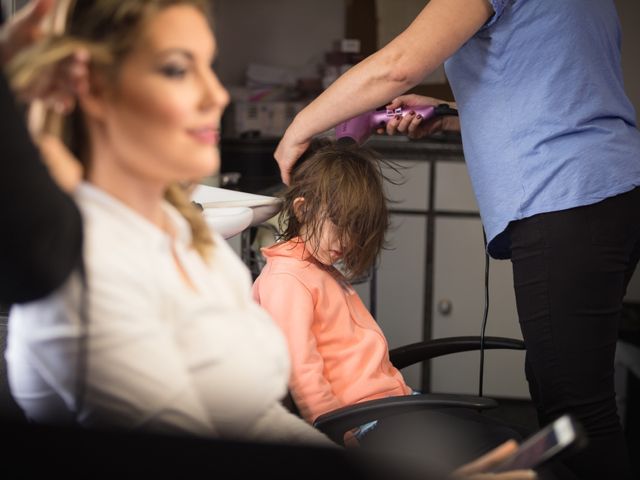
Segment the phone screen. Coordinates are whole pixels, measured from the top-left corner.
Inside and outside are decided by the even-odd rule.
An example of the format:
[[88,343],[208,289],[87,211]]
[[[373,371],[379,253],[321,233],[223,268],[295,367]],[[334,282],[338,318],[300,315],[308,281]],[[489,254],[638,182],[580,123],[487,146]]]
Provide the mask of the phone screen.
[[557,453],[575,441],[576,437],[576,431],[571,420],[568,416],[562,416],[554,422],[535,434],[524,442],[514,454],[493,471],[497,472],[509,470],[529,469],[533,468]]

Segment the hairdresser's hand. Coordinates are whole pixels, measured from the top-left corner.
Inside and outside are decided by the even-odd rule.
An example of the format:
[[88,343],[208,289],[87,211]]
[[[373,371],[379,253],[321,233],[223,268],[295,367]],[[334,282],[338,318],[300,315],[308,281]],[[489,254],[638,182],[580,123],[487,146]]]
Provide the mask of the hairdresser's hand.
[[90,56],[87,50],[79,48],[47,68],[46,72],[22,84],[18,84],[10,78],[12,86],[17,96],[21,101],[28,102],[35,100],[42,100],[47,108],[51,108],[62,114],[67,114],[74,109],[78,95],[85,93],[89,90],[89,66]]
[[50,135],[41,135],[37,142],[39,148],[44,162],[48,168],[51,175],[61,189],[69,193],[73,192],[82,179],[83,171],[81,165],[78,161],[58,138]]
[[306,151],[310,143],[310,139],[299,139],[295,138],[295,133],[288,129],[276,148],[274,155],[280,169],[281,177],[283,182],[288,185],[290,181],[290,173],[293,167],[302,154]]
[[5,66],[16,53],[40,39],[43,35],[41,24],[43,19],[49,12],[55,3],[54,0],[33,0],[28,4],[17,12],[12,18],[7,21],[0,31],[0,65]]
[[[442,131],[460,131],[458,116],[443,116],[433,117],[425,120],[419,115],[405,114],[401,119],[393,118],[387,122],[386,127],[378,129],[377,133],[382,134],[386,132],[388,135],[403,134],[412,139],[418,139]],[[386,107],[390,109],[401,107],[405,110],[411,111],[411,107],[437,106],[443,103],[448,103],[450,106],[455,107],[454,103],[428,97],[412,94],[408,94],[396,98]]]
[[509,440],[495,449],[472,462],[465,465],[453,472],[452,477],[455,480],[535,480],[538,475],[532,470],[516,470],[499,473],[486,473],[506,459],[506,458],[517,450],[518,444],[513,440]]
[[47,71],[27,81],[21,81],[14,78],[12,60],[20,61],[18,54],[23,50],[35,44],[46,36],[42,26],[43,18],[48,14],[55,2],[51,0],[33,0],[14,15],[0,31],[0,60],[1,66],[6,67],[10,82],[16,94],[21,101],[28,102],[38,99],[42,100],[47,108],[52,108],[61,113],[67,113],[74,108],[77,95],[87,91],[89,87],[89,72],[88,68],[90,57],[88,51],[82,48],[78,48],[52,65]]

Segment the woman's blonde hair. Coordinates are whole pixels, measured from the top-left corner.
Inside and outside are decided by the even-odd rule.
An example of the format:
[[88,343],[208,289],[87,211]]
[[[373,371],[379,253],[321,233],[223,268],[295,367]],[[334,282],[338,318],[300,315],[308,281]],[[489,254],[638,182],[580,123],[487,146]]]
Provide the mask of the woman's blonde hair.
[[[341,145],[327,138],[314,140],[295,166],[292,172],[290,185],[280,195],[283,205],[279,219],[282,240],[291,240],[299,237],[304,229],[305,240],[317,248],[325,219],[331,221],[336,226],[336,233],[342,249],[342,261],[347,279],[353,280],[365,274],[374,263],[385,244],[385,235],[389,225],[388,199],[385,194],[383,184],[384,177],[381,166],[385,162],[372,150],[354,145]],[[304,199],[303,204],[297,208],[295,200],[300,197]],[[395,170],[389,162],[389,167]]]
[[[50,71],[52,65],[69,56],[80,47],[89,51],[91,56],[90,70],[92,74],[99,73],[109,81],[114,81],[122,62],[135,44],[146,22],[162,9],[177,5],[191,5],[198,9],[209,19],[208,1],[203,0],[71,0],[69,8],[64,33],[51,36],[15,57],[6,70],[16,91],[25,91],[42,75]],[[190,225],[193,246],[203,258],[207,257],[213,245],[211,234],[201,213],[190,201],[187,187],[177,183],[169,186],[164,197],[183,215]],[[86,171],[90,168],[88,156],[88,135],[81,112],[77,109],[62,121],[61,134],[66,144],[83,165]]]

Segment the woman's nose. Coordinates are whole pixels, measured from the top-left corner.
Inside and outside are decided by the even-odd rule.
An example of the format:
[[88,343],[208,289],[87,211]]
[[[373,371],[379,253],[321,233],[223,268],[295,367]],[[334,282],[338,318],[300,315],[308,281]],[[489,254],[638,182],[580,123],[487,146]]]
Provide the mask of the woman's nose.
[[226,107],[230,100],[230,96],[228,92],[221,83],[213,70],[209,70],[207,75],[204,76],[203,80],[203,95],[202,104],[204,108],[211,108],[220,109],[222,112]]

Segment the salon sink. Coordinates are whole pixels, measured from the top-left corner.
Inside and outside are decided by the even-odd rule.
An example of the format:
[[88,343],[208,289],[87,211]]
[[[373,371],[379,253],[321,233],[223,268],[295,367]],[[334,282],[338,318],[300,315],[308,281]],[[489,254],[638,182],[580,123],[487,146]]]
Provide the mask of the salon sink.
[[230,238],[240,233],[246,228],[263,223],[278,213],[281,207],[280,199],[274,197],[243,192],[204,185],[198,185],[192,194],[192,200],[202,206],[205,219],[210,228],[219,233],[225,238]]

